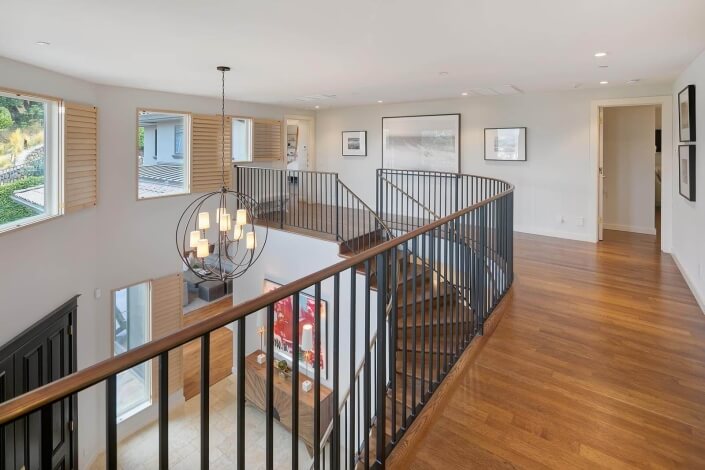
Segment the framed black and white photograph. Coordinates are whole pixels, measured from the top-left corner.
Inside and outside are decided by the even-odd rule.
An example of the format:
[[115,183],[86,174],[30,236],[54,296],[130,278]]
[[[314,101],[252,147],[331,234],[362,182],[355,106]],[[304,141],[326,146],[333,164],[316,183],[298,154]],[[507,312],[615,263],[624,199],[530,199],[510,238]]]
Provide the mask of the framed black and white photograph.
[[696,149],[695,145],[679,145],[679,193],[685,198],[690,201],[695,201],[696,195],[696,182],[695,178],[696,174],[696,166],[695,162],[696,156]]
[[681,142],[696,142],[695,103],[695,85],[687,85],[678,95],[679,134]]
[[436,115],[401,116],[397,117],[382,117],[382,126],[383,144],[382,151],[382,164],[383,168],[448,172],[456,173],[460,171],[460,114],[441,114]]
[[367,144],[366,139],[367,135],[367,131],[342,131],[342,156],[367,156]]
[[484,128],[484,159],[495,161],[527,161],[526,142],[527,127],[517,127],[515,128]]

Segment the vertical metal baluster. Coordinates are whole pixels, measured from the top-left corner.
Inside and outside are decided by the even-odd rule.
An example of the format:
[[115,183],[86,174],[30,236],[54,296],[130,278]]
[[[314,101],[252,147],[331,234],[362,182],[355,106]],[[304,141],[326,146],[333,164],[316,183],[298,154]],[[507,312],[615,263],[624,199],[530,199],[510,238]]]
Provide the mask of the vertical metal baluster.
[[168,352],[166,351],[159,354],[159,379],[158,384],[159,394],[158,415],[159,437],[159,466],[160,470],[167,470],[169,465],[168,458],[168,445],[169,441],[168,434],[168,397],[169,393],[168,388]]
[[[333,424],[331,448],[331,460],[330,469],[338,469],[340,465],[340,425],[339,402],[339,391],[340,385],[339,380],[340,358],[340,329],[339,325],[340,317],[340,273],[335,273],[334,278],[333,320],[333,389],[332,393],[333,409]],[[351,322],[353,317],[350,314]]]
[[292,414],[291,428],[292,440],[292,468],[298,468],[299,462],[298,452],[299,436],[299,365],[300,343],[299,330],[300,292],[296,292],[293,296],[292,317],[292,369],[291,398],[292,402],[291,406]]
[[[417,378],[416,361],[417,349],[416,345],[417,333],[417,304],[416,300],[417,292],[417,264],[416,260],[418,251],[417,242],[417,237],[412,238],[412,255],[413,259],[412,272],[412,279],[413,277],[411,301],[412,309],[412,329],[413,333],[412,340],[412,368],[411,395],[412,416],[416,415],[417,406],[416,395],[416,384]],[[408,303],[408,299],[404,301]]]
[[[448,229],[449,227],[447,245],[449,269],[449,277],[446,284],[454,283],[456,271],[456,267],[454,264],[455,240],[455,228],[454,223],[452,220],[448,222]],[[449,295],[447,298],[447,303],[449,307],[450,320],[449,359],[449,364],[453,364],[455,355],[454,346],[455,330],[454,303],[450,296],[452,292],[449,285]],[[450,365],[446,367],[450,370]]]
[[[434,350],[434,292],[435,276],[434,269],[435,255],[434,230],[428,231],[429,241],[429,262],[428,262],[430,277],[429,313],[429,378],[429,392],[432,392],[434,387],[433,372]],[[436,290],[435,295],[439,295]]]
[[314,401],[313,443],[314,455],[314,469],[320,469],[321,460],[320,456],[321,422],[320,399],[321,383],[320,363],[321,345],[320,331],[322,331],[321,324],[321,313],[320,309],[321,299],[321,287],[320,282],[315,284],[314,291],[315,306],[314,307]]
[[[386,347],[387,334],[385,330],[387,322],[386,313],[387,257],[387,253],[385,252],[376,256],[377,292],[377,347],[376,376],[377,413],[376,436],[376,463],[380,468],[384,468],[385,464],[386,450],[386,401],[387,397],[386,390],[387,383],[386,372],[386,357],[387,345]],[[396,398],[393,394],[392,401],[395,401]]]
[[437,345],[436,350],[436,369],[437,375],[436,382],[440,382],[442,370],[441,367],[441,346],[442,328],[441,315],[442,290],[445,280],[442,276],[442,268],[441,264],[442,260],[442,250],[443,228],[441,225],[438,229],[436,252],[436,268],[440,283],[436,292],[436,315],[438,327],[437,328],[437,337],[436,341]]
[[267,330],[266,349],[266,363],[267,367],[266,380],[266,466],[267,470],[273,470],[273,464],[274,444],[273,439],[274,417],[274,357],[273,353],[274,349],[274,305],[270,304],[267,308],[266,319]]
[[209,469],[209,374],[210,340],[210,333],[206,333],[201,338],[201,348],[200,365],[201,369],[200,384],[200,453],[200,469],[205,470]]
[[407,343],[408,345],[407,318],[408,290],[408,267],[409,261],[408,246],[408,242],[404,242],[403,247],[403,256],[402,275],[403,279],[402,308],[403,323],[402,330],[403,337],[402,354],[402,379],[402,424],[405,430],[408,425],[407,404],[407,400],[406,396],[407,392],[408,373],[407,366]]
[[355,444],[355,423],[356,397],[355,382],[357,365],[356,356],[356,322],[357,318],[356,311],[356,266],[350,267],[350,348],[349,361],[350,415],[350,432],[349,436],[350,442],[350,467],[352,470],[355,466],[355,455],[357,451]]
[[365,353],[364,374],[364,414],[363,419],[364,425],[363,429],[364,437],[364,455],[365,467],[369,469],[370,463],[370,449],[369,434],[371,427],[371,365],[370,336],[370,316],[371,312],[370,299],[371,282],[370,281],[371,274],[370,269],[370,261],[368,258],[365,262],[365,305],[364,328],[364,349]]
[[[422,404],[426,402],[426,395],[425,391],[426,387],[425,380],[426,350],[426,340],[425,336],[426,328],[426,274],[425,270],[426,252],[426,238],[425,234],[421,234],[421,268],[422,272],[421,277],[421,312],[420,363],[420,373],[421,377],[420,384],[420,401]],[[413,387],[417,387],[415,383]]]
[[398,333],[397,320],[397,294],[398,290],[397,273],[397,259],[398,247],[391,249],[391,267],[389,275],[391,279],[391,310],[389,327],[390,343],[388,347],[389,353],[389,365],[388,369],[390,376],[392,401],[391,412],[391,424],[392,432],[391,439],[394,444],[397,439],[397,425],[396,421],[397,395],[397,382],[396,377],[397,375],[396,362],[398,344],[397,331]]
[[111,375],[106,380],[106,466],[107,470],[117,470],[117,375]]
[[242,317],[238,322],[238,353],[237,358],[238,362],[237,367],[237,457],[237,466],[238,470],[245,470],[245,423],[246,419],[245,412],[245,383],[246,329],[246,317]]

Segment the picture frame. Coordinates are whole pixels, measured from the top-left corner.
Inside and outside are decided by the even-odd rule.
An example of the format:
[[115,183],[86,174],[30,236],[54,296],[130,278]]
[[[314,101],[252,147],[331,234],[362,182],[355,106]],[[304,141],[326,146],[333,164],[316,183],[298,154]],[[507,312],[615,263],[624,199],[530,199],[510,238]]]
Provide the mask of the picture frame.
[[690,201],[696,201],[696,149],[695,145],[679,145],[678,157],[679,165],[679,192],[681,196]]
[[417,170],[456,173],[460,173],[460,127],[461,115],[457,113],[444,114],[382,117],[382,167],[405,170]]
[[[290,365],[293,361],[292,349],[293,345],[292,315],[293,301],[293,295],[274,303],[274,348],[273,355],[276,360],[286,360]],[[303,327],[308,324],[313,325],[313,335],[315,339],[316,331],[314,321],[315,297],[309,294],[299,292],[299,345],[301,346]],[[319,362],[323,378],[328,379],[328,362],[327,358],[328,344],[328,328],[327,301],[321,299],[320,304],[321,348]],[[314,372],[314,360],[313,353],[307,353],[301,350],[297,353],[300,372],[312,378]],[[265,278],[263,288],[265,294],[283,285]]]
[[484,128],[484,159],[487,161],[500,161],[505,162],[518,161],[523,162],[527,161],[527,151],[526,147],[527,131],[527,127],[512,127],[508,128]]
[[682,142],[696,142],[696,110],[695,85],[688,85],[678,93],[678,105],[679,127],[679,140]]
[[342,156],[367,156],[367,131],[342,131]]

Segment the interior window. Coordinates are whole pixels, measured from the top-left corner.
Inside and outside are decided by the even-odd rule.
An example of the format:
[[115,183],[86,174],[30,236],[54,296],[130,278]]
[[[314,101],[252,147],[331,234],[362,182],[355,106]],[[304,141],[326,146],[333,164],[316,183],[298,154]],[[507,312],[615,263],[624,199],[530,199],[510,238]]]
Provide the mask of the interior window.
[[59,102],[8,93],[0,92],[0,232],[45,219],[59,213],[59,160],[60,156],[59,141]]
[[[149,281],[114,291],[113,298],[113,346],[114,356],[118,355],[144,344],[150,340],[150,288]],[[117,375],[117,414],[118,420],[122,420],[151,404],[151,363],[147,361]]]
[[139,111],[138,138],[138,195],[140,199],[188,193],[189,144],[188,140],[190,121],[188,114],[184,114],[149,111]]

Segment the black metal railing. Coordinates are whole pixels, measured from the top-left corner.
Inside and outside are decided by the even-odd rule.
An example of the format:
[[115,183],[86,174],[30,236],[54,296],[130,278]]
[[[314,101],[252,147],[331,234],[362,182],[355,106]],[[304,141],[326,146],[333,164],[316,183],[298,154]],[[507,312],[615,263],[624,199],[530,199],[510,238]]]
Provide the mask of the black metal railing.
[[[256,402],[248,394],[246,330],[263,318],[265,359],[264,405],[259,416],[264,422],[265,468],[274,468],[274,456],[286,451],[274,439],[274,423],[278,420],[291,434],[290,467],[300,468],[299,439],[311,445],[311,468],[384,468],[386,459],[472,339],[482,333],[485,321],[512,284],[513,186],[485,179],[489,189],[475,203],[462,207],[459,197],[458,209],[410,231],[398,230],[397,236],[366,248],[335,264],[231,308],[226,311],[90,367],[0,405],[0,426],[38,414],[42,423],[51,423],[54,402],[97,384],[105,384],[105,467],[110,470],[118,468],[117,397],[117,374],[149,360],[156,360],[157,376],[158,445],[156,451],[161,470],[177,463],[169,456],[169,412],[168,407],[170,351],[196,339],[200,341],[200,467],[205,470],[210,464],[209,448],[211,332],[233,322],[237,325],[236,350],[236,436],[227,448],[238,469],[245,469],[248,453],[257,451],[245,445],[245,402]],[[275,329],[279,346],[286,335],[292,358],[285,388],[275,384]],[[279,322],[283,306],[290,304],[291,312],[298,312],[303,292],[313,298],[313,315],[305,320],[293,313],[287,335],[283,333]],[[302,351],[302,320],[313,326],[313,351]],[[42,446],[41,460],[31,468],[50,468],[52,447]],[[399,186],[422,205],[430,201],[407,187]],[[252,184],[253,172],[238,174],[238,184]],[[375,215],[372,222],[354,234],[387,223]],[[312,380],[312,391],[303,391],[302,380]],[[407,218],[404,226],[412,226],[424,218]],[[332,319],[331,330],[322,335],[326,318]],[[391,190],[379,196],[384,202],[393,196]],[[341,214],[340,197],[334,208]],[[323,299],[330,305],[323,313]],[[309,413],[305,403],[313,403]]]
[[340,180],[337,173],[235,166],[237,190],[253,198],[259,205],[255,217],[272,225],[284,228],[329,235],[342,243],[349,252],[357,252],[366,246],[386,240],[391,237],[391,232],[368,204]]

